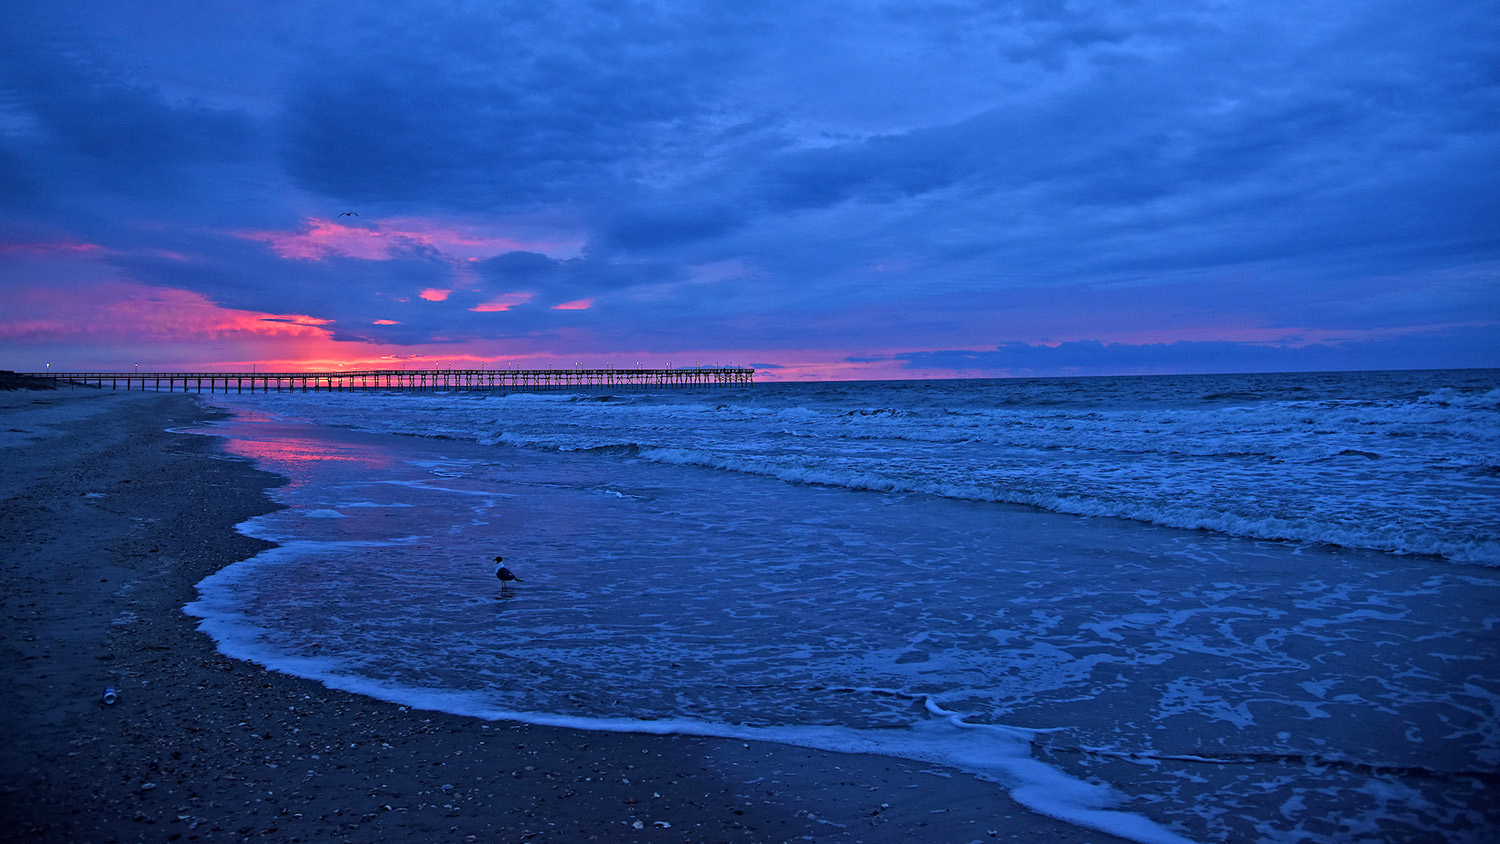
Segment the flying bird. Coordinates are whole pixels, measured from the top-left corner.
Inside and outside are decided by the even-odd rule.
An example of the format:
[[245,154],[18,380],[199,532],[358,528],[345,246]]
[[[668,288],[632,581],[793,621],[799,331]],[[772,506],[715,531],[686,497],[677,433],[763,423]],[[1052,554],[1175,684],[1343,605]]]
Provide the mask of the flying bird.
[[501,581],[503,590],[510,581],[521,581],[522,579],[518,577],[507,567],[503,565],[503,557],[499,556],[493,559],[496,564],[496,577]]
[[350,212],[344,212],[338,215],[338,217],[349,216],[359,216],[357,212],[348,211]]

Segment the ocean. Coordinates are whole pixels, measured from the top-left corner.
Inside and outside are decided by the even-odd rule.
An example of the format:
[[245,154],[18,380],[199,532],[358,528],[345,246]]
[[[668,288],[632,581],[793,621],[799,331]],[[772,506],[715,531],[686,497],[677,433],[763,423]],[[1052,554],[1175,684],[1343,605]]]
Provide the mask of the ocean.
[[[210,397],[235,415],[203,431],[290,482],[271,494],[287,507],[240,526],[280,546],[209,577],[188,609],[227,654],[378,698],[455,713],[591,729],[722,736],[913,759],[983,778],[1035,811],[1141,842],[1495,841],[1500,821],[1500,370],[768,384],[716,389],[566,393],[293,393]],[[524,581],[501,589],[490,561],[499,554]]]

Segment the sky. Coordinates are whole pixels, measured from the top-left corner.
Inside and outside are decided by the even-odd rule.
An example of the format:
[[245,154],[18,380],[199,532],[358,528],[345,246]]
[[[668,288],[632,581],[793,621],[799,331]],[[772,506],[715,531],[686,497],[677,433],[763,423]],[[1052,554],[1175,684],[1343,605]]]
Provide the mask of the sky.
[[0,2],[0,368],[18,370],[199,370],[754,365],[758,380],[984,377],[1500,366],[1500,19],[1491,0],[1116,0],[986,0],[722,3],[199,0],[195,2]]

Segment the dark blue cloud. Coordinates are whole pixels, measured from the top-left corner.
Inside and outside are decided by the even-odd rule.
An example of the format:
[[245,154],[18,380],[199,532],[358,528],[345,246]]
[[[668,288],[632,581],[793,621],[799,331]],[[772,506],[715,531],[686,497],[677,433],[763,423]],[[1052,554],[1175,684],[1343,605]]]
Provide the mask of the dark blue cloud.
[[237,110],[172,97],[152,78],[122,64],[78,50],[66,49],[30,28],[16,27],[0,38],[0,91],[13,122],[3,139],[6,170],[24,169],[24,177],[16,180],[40,193],[102,189],[121,194],[149,193],[176,195],[186,186],[190,168],[243,161],[253,156],[258,134],[253,121]]
[[351,36],[329,43],[291,85],[281,120],[282,149],[288,172],[308,189],[358,202],[430,204],[484,211],[600,198],[629,184],[638,169],[702,115],[705,95],[735,49],[733,15],[711,20],[689,7],[638,3],[598,4],[501,3],[461,12],[429,7],[359,22]]
[[727,235],[743,226],[755,210],[747,206],[743,199],[732,202],[711,196],[637,201],[613,208],[599,223],[595,243],[597,248],[629,252],[639,250],[649,252]]

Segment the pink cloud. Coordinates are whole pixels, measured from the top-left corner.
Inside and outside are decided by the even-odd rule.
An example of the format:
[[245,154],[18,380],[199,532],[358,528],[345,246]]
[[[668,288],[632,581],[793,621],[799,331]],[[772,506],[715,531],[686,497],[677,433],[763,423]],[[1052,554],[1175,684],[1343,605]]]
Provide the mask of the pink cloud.
[[567,302],[552,307],[553,309],[560,310],[586,310],[592,307],[594,301],[591,297]]
[[428,301],[439,302],[446,300],[453,290],[450,289],[427,288],[420,291],[419,296],[423,299]]
[[268,243],[279,257],[303,260],[322,260],[329,257],[342,256],[374,260],[386,259],[391,248],[382,233],[361,227],[350,226],[324,219],[313,218],[299,231],[244,231],[236,233],[241,238]]
[[105,282],[87,286],[66,297],[44,287],[11,291],[12,312],[0,325],[0,337],[11,339],[55,340],[68,338],[117,339],[145,342],[187,338],[216,339],[238,335],[252,335],[281,338],[327,336],[322,326],[332,321],[301,314],[278,314],[222,308],[195,292],[169,288],[158,288],[127,282]]
[[0,243],[0,255],[61,255],[99,253],[104,251],[104,247],[96,244],[69,242],[52,242],[34,243]]
[[0,356],[20,360],[50,360],[56,368],[116,370],[133,363],[171,370],[223,368],[227,361],[261,361],[271,358],[316,359],[347,357],[357,345],[334,340],[326,327],[329,321],[303,314],[282,314],[224,308],[195,292],[169,288],[156,288],[132,282],[108,281],[70,287],[65,293],[44,284],[10,290],[6,314],[0,318]]
[[[304,314],[283,314],[225,308],[194,292],[114,280],[73,285],[64,292],[44,282],[12,287],[0,318],[0,360],[15,361],[11,368],[39,368],[49,360],[53,368],[101,371],[125,370],[138,361],[142,371],[247,370],[255,363],[261,370],[308,371],[344,368],[398,368],[404,360],[419,362],[411,347],[395,347],[376,342],[335,340],[327,327],[333,321]],[[452,348],[444,347],[438,352],[445,361],[454,357]],[[380,320],[379,324],[396,324],[395,320]]]
[[454,262],[471,262],[515,251],[537,252],[555,257],[572,257],[582,248],[582,237],[533,238],[477,229],[439,220],[416,218],[399,218],[367,223],[347,224],[323,218],[309,218],[300,230],[292,231],[280,230],[242,231],[235,234],[241,238],[268,243],[279,257],[301,260],[321,260],[331,257],[349,257],[367,260],[387,260],[413,250],[433,251]]
[[[777,365],[773,368],[757,370],[756,379],[762,381],[857,380],[896,380],[920,377],[895,360],[869,361],[850,361],[845,353],[834,354],[826,350],[803,351],[765,352],[759,359],[769,358]],[[947,373],[929,377],[950,377]]]
[[396,325],[400,324],[399,321],[392,320],[386,319],[373,320],[373,325]]
[[534,293],[526,292],[524,293],[510,293],[497,297],[470,309],[476,312],[501,312],[506,311],[515,306],[529,302],[535,297]]

